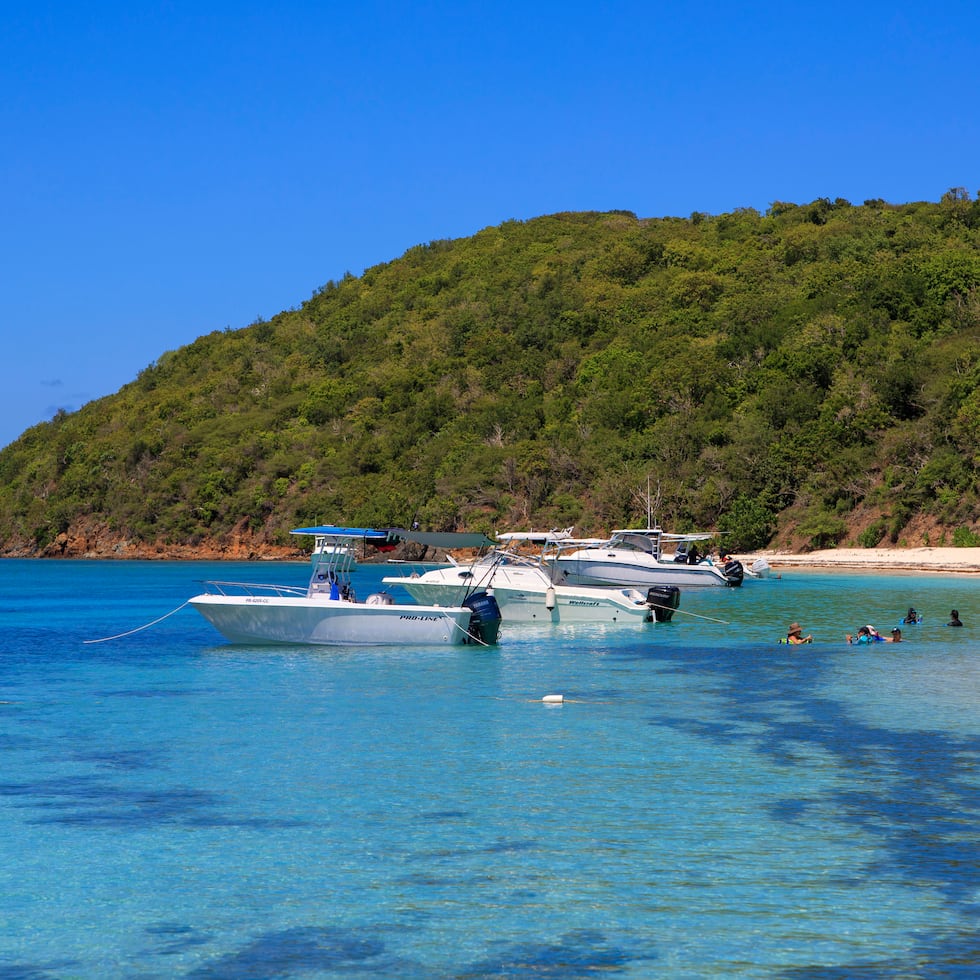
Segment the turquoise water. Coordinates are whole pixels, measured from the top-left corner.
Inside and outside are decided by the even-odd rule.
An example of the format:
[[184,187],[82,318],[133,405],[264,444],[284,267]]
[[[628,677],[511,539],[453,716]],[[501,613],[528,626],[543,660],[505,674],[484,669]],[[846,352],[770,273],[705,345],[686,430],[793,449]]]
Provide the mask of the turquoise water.
[[[85,644],[145,624],[180,606],[207,577],[303,582],[303,564],[235,564],[0,561],[0,979],[319,977],[452,978],[547,977],[975,977],[980,975],[980,583],[970,578],[787,573],[781,580],[683,593],[682,610],[729,624],[679,615],[667,626],[640,628],[504,627],[497,649],[337,650],[230,646],[188,607],[141,632],[106,643]],[[865,622],[891,628],[912,604],[926,616],[902,644],[849,648],[842,637]],[[787,647],[774,642],[794,619],[819,640],[811,646]],[[373,591],[385,568],[358,570],[359,592]],[[960,631],[942,626],[955,605],[967,626]],[[558,692],[567,703],[551,707],[539,699]]]

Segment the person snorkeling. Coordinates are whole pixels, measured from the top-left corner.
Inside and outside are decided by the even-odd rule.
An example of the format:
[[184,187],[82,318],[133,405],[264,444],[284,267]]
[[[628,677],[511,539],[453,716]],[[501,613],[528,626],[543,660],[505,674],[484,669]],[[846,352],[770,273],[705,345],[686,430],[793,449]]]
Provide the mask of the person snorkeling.
[[918,624],[922,622],[922,617],[916,610],[914,607],[909,607],[908,611],[902,622],[907,625]]

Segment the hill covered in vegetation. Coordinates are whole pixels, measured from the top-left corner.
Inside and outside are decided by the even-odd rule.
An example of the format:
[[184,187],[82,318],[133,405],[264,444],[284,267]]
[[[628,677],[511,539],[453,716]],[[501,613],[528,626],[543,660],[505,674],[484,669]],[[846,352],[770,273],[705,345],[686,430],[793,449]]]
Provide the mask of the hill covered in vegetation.
[[937,202],[897,205],[826,200],[678,219],[640,219],[628,212],[559,214],[487,228],[469,238],[417,246],[400,258],[326,285],[299,307],[241,329],[214,332],[161,357],[119,392],[32,428],[0,453],[0,550],[7,554],[106,552],[139,543],[191,548],[244,540],[249,554],[288,544],[288,528],[315,521],[493,531],[571,525],[589,535],[646,519],[648,486],[656,519],[673,530],[714,528],[729,532],[729,550],[887,543],[977,544],[977,468],[980,437],[980,203],[958,188]]

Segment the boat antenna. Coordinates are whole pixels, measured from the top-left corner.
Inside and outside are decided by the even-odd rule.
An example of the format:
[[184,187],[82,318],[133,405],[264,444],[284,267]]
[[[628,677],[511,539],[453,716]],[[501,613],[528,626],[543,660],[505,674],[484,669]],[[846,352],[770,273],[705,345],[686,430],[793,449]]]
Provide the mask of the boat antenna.
[[[654,506],[651,485],[651,480],[648,473],[647,480],[646,494],[644,495],[641,488],[636,488],[632,491],[635,499],[642,501],[645,505],[647,520],[647,528],[650,529],[654,528],[653,519]],[[657,505],[656,509],[659,510],[662,497],[660,485],[658,479],[657,501]]]

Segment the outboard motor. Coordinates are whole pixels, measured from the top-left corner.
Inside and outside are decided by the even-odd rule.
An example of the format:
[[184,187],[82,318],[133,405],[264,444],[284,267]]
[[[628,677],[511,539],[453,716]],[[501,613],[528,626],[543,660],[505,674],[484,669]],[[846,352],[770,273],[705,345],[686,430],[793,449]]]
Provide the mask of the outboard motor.
[[734,559],[730,559],[723,565],[723,574],[727,581],[729,586],[737,587],[742,584],[744,576],[744,569],[741,562]]
[[368,596],[365,601],[365,605],[394,605],[394,598],[388,592],[383,592],[379,593],[374,593]]
[[484,591],[471,593],[461,604],[471,610],[471,617],[468,631],[474,642],[480,642],[487,645],[492,645],[496,643],[502,617],[497,601],[491,593]]
[[679,607],[680,599],[680,590],[677,586],[669,585],[659,585],[649,587],[646,600],[652,609],[657,623],[670,622],[675,610]]

